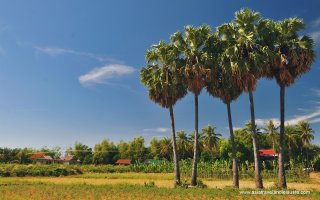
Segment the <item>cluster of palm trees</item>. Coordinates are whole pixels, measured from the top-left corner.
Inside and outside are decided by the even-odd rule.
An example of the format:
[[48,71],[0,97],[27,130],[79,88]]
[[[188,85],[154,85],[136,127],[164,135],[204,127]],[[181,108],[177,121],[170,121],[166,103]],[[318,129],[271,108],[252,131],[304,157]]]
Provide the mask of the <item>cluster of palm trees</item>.
[[198,97],[204,88],[211,96],[220,98],[225,103],[227,108],[231,143],[232,143],[232,156],[233,186],[239,187],[238,168],[234,141],[231,108],[231,102],[236,100],[244,91],[249,94],[251,121],[251,128],[254,156],[256,188],[263,188],[258,148],[257,130],[255,121],[254,100],[253,94],[260,78],[275,79],[280,88],[280,134],[279,157],[279,187],[286,188],[286,184],[284,164],[284,147],[285,136],[284,132],[285,88],[293,84],[298,77],[309,71],[316,56],[314,49],[314,42],[308,35],[301,36],[297,33],[304,28],[304,21],[295,17],[278,21],[262,18],[259,13],[247,8],[236,12],[233,20],[229,23],[225,23],[217,27],[214,33],[208,25],[196,26],[186,26],[184,32],[177,32],[172,35],[170,42],[161,41],[146,52],[147,66],[141,69],[141,81],[148,89],[150,99],[165,108],[169,109],[171,119],[173,152],[175,168],[175,180],[178,185],[180,180],[174,120],[173,106],[189,92],[194,95],[195,111],[195,125],[191,185],[197,185],[197,164],[199,152],[198,109]]
[[[209,125],[202,129],[202,131],[199,135],[198,139],[199,143],[199,148],[201,151],[201,153],[204,153],[207,160],[213,161],[213,158],[217,156],[216,153],[218,153],[219,142],[222,137],[222,135],[216,132],[214,127],[209,124]],[[157,159],[161,158],[165,158],[168,160],[173,160],[172,140],[169,138],[165,137],[160,139],[153,138],[150,142],[150,152],[153,158]],[[176,140],[177,150],[180,159],[188,159],[192,157],[193,148],[192,144],[194,143],[194,133],[186,134],[185,130],[181,130],[177,132]]]

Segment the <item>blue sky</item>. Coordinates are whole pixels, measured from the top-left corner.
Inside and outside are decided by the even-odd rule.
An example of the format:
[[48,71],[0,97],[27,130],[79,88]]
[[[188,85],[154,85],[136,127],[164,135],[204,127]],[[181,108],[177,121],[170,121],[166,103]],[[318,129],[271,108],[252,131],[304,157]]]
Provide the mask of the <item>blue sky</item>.
[[[277,20],[297,16],[305,20],[307,27],[304,33],[309,33],[318,43],[320,39],[320,2],[311,0],[306,3],[299,1],[236,1],[232,0],[214,1],[155,1],[143,0],[91,1],[0,1],[0,147],[50,147],[59,146],[64,148],[73,145],[76,140],[92,146],[105,138],[115,141],[129,140],[138,135],[144,136],[148,141],[153,137],[170,136],[169,112],[150,101],[147,96],[147,90],[139,83],[139,70],[145,63],[145,50],[160,40],[168,40],[171,34],[189,24],[194,25],[208,24],[213,28],[232,19],[235,11],[246,6],[260,12],[265,17]],[[292,123],[305,119],[311,121],[315,134],[315,143],[320,144],[320,72],[319,59],[317,59],[311,71],[299,79],[296,84],[287,90],[286,99],[286,118]],[[254,95],[257,121],[259,125],[271,118],[279,118],[279,89],[274,81],[261,80]],[[228,137],[226,106],[218,99],[213,99],[203,91],[199,100],[199,112],[200,116],[199,127],[203,127],[209,123],[217,127],[217,131]],[[176,130],[184,129],[188,133],[192,131],[194,126],[194,109],[193,96],[189,95],[175,105]],[[243,94],[232,106],[234,126],[241,127],[249,118],[248,94]]]

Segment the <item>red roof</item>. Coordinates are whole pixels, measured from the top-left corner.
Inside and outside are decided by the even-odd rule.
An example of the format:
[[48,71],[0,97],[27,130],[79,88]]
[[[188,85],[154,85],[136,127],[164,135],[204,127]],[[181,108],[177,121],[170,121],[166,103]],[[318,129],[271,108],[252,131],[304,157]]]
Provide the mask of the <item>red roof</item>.
[[34,154],[29,158],[31,159],[40,158],[45,156],[45,154],[43,153],[36,153],[38,154]]
[[116,164],[131,164],[131,159],[120,159],[116,161]]
[[275,156],[276,154],[275,150],[273,149],[263,149],[259,150],[259,155],[262,156]]

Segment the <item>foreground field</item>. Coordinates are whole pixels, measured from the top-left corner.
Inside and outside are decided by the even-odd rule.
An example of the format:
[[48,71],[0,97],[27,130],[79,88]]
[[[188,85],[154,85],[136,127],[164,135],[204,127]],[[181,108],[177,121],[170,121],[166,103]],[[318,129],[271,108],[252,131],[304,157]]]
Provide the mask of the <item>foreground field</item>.
[[[69,177],[22,177],[24,178],[14,177],[0,178],[0,199],[165,199],[212,199],[216,198],[223,199],[245,199],[249,198],[258,199],[272,199],[276,198],[283,199],[284,197],[287,199],[320,199],[320,181],[319,174],[312,174],[309,180],[302,182],[288,182],[288,190],[310,191],[309,195],[249,195],[240,194],[240,191],[252,191],[254,188],[254,181],[249,179],[240,181],[240,190],[230,188],[232,180],[216,180],[204,179],[203,181],[209,188],[173,188],[172,174],[156,174],[134,173],[113,173],[111,174],[86,174]],[[275,190],[273,180],[265,180],[265,186],[266,190]]]

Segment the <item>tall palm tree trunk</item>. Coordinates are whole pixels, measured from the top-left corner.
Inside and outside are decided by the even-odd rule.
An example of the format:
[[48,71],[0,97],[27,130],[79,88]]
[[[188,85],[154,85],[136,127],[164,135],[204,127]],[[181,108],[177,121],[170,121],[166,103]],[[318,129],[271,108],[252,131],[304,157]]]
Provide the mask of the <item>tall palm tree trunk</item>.
[[233,180],[233,186],[239,188],[239,180],[238,165],[236,155],[236,148],[234,138],[233,130],[232,119],[230,103],[227,103],[228,118],[229,126],[230,136],[232,148],[232,158],[233,166],[232,164]]
[[256,188],[263,188],[263,183],[261,175],[260,160],[258,147],[258,143],[256,130],[255,121],[254,103],[252,89],[250,86],[249,91],[250,110],[251,114],[251,124],[252,134],[253,144],[254,156],[255,174]]
[[170,117],[171,121],[172,135],[173,153],[174,168],[175,174],[175,183],[176,185],[180,185],[180,174],[179,161],[177,151],[176,137],[175,132],[175,128],[174,117],[173,108],[171,105],[169,109],[170,111]]
[[198,95],[195,95],[195,127],[194,144],[194,148],[193,163],[192,170],[191,185],[193,186],[197,185],[197,169],[198,151]]
[[287,188],[285,173],[284,164],[284,157],[285,139],[284,127],[285,115],[284,117],[285,111],[285,102],[284,104],[285,98],[285,87],[284,85],[280,85],[280,143],[279,147],[278,168],[279,168],[278,175],[278,186],[281,188]]
[[305,149],[306,149],[306,167],[309,168],[309,153],[307,145]]
[[273,136],[272,141],[272,145],[274,152],[275,150],[275,138]]

